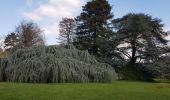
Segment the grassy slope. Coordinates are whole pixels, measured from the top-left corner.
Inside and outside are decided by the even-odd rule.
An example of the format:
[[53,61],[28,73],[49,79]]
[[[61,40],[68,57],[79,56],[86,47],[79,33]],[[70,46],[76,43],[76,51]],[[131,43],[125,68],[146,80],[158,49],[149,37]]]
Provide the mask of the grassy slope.
[[159,83],[151,83],[131,82],[112,82],[114,83],[106,84],[57,84],[30,84],[10,83],[0,83],[0,100],[170,100],[170,87],[166,85],[168,84],[162,84],[165,85],[165,88],[161,88],[163,86]]

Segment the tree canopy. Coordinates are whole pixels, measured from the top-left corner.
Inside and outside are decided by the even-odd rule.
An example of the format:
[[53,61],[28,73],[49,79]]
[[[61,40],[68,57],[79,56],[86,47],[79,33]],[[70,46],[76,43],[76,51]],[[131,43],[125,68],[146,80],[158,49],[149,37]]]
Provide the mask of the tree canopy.
[[76,33],[76,37],[74,42],[75,42],[76,47],[81,50],[88,50],[90,54],[96,55],[100,55],[100,44],[98,40],[108,38],[111,30],[109,28],[109,22],[112,18],[113,16],[111,12],[111,10],[112,8],[107,0],[92,0],[88,2],[87,3],[84,7],[83,5],[83,10],[80,15],[76,19],[77,26]]
[[158,57],[160,54],[160,52],[159,52],[161,48],[162,47],[166,45],[168,41],[165,38],[166,35],[167,37],[167,33],[163,30],[164,25],[162,24],[160,19],[154,18],[151,17],[151,16],[143,14],[137,14],[131,13],[129,14],[122,17],[123,18],[116,19],[113,21],[114,27],[115,25],[116,32],[115,36],[114,41],[118,41],[119,43],[116,50],[126,57],[130,60],[130,63],[136,63],[136,61],[150,61],[151,59],[152,58],[156,56]]
[[73,42],[73,36],[74,38],[76,24],[74,19],[70,18],[63,18],[61,22],[60,20],[59,26],[59,30],[60,34],[59,33],[59,38],[63,44],[64,43],[69,44]]
[[12,51],[15,47],[16,49],[19,43],[19,38],[17,34],[13,32],[11,33],[6,36],[6,37],[4,42],[6,50],[11,51]]
[[112,53],[116,53],[120,54],[122,58],[126,59],[128,62],[127,69],[127,73],[132,73],[134,72],[128,70],[132,70],[136,72],[138,70],[133,70],[133,67],[135,67],[137,63],[147,63],[152,62],[160,57],[164,52],[163,48],[167,45],[168,41],[164,38],[167,36],[167,31],[166,33],[163,29],[164,25],[162,24],[160,19],[156,18],[152,18],[151,16],[145,14],[139,13],[140,14],[130,13],[120,18],[113,20],[113,24],[116,32],[115,33],[113,36],[113,41],[112,41],[114,45],[116,44],[117,46],[113,49]]
[[34,45],[44,45],[45,43],[44,37],[42,33],[44,31],[36,24],[37,23],[24,21],[20,23],[21,24],[16,27],[16,31],[15,31],[19,38],[19,45],[22,47],[30,47]]

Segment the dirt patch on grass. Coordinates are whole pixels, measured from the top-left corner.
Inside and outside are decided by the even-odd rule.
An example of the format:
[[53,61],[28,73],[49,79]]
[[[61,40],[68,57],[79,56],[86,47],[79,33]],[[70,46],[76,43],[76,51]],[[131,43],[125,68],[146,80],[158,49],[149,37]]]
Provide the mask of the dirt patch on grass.
[[159,88],[170,88],[170,84],[166,83],[161,83],[156,87]]

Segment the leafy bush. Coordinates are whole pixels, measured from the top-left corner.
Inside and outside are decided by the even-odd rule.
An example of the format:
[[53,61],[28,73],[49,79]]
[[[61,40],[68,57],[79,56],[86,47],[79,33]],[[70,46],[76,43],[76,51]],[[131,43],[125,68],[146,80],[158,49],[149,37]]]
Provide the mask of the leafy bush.
[[110,82],[114,79],[116,79],[116,74],[113,68],[109,65],[104,63],[100,63],[96,61],[94,57],[90,55],[87,51],[81,51],[76,49],[71,45],[66,45],[68,46],[63,45],[57,46],[53,45],[55,46],[35,46],[30,48],[20,49],[15,52],[8,57],[3,59],[0,59],[0,81],[24,82],[39,83],[54,83],[83,82]]
[[153,81],[153,78],[152,73],[151,73],[149,68],[142,64],[135,64],[135,66],[128,64],[130,65],[125,66],[122,70],[123,79],[128,80],[143,81]]

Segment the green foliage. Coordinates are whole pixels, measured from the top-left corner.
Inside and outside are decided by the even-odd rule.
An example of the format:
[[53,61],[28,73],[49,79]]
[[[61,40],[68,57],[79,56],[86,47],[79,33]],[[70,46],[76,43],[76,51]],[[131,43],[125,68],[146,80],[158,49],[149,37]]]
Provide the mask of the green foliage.
[[5,81],[5,76],[6,78],[5,73],[5,67],[6,67],[8,63],[6,58],[0,58],[0,81]]
[[152,72],[155,77],[155,78],[164,79],[170,79],[170,56],[166,55],[168,56],[163,56],[158,59],[157,60],[153,62],[152,66],[154,67],[152,71]]
[[1,59],[0,74],[0,81],[24,82],[39,83],[58,83],[79,82],[110,82],[113,80],[111,79],[116,79],[116,75],[113,68],[110,66],[106,64],[97,62],[94,57],[90,56],[88,52],[86,51],[80,51],[74,48],[74,47],[70,45],[64,46],[66,45],[54,46],[35,46],[30,48],[20,49],[15,52],[8,57],[4,59]]
[[126,15],[121,18],[115,19],[113,22],[114,27],[115,25],[116,33],[113,38],[113,44],[115,44],[115,42],[119,42],[119,43],[115,51],[119,52],[127,58],[129,59],[129,63],[133,64],[138,63],[140,63],[140,61],[149,62],[149,61],[153,61],[153,59],[157,59],[162,53],[161,51],[161,47],[166,46],[168,42],[165,37],[167,36],[167,31],[166,33],[163,29],[164,25],[163,25],[161,20],[157,18],[151,18],[153,17],[142,13],[140,14],[131,13]]
[[167,31],[166,33],[163,29],[164,25],[163,25],[161,20],[157,18],[151,18],[153,17],[142,13],[137,14],[133,13],[130,13],[120,18],[113,20],[113,24],[115,28],[115,34],[114,34],[112,39],[113,45],[117,44],[117,45],[114,49],[109,52],[111,52],[119,54],[119,57],[124,57],[128,62],[126,68],[124,68],[125,79],[135,80],[139,79],[143,79],[141,77],[145,76],[145,72],[144,74],[142,69],[141,71],[141,66],[137,66],[137,64],[142,63],[148,63],[152,62],[160,57],[164,52],[162,51],[162,47],[167,45],[168,42],[165,37],[167,36]]
[[113,16],[111,12],[111,6],[107,0],[89,0],[85,6],[83,6],[83,10],[81,14],[76,19],[77,26],[76,31],[76,35],[74,43],[77,48],[83,50],[88,50],[90,54],[96,55],[100,55],[100,51],[101,49],[99,45],[99,40],[104,40],[104,39],[109,37],[111,32],[110,28],[109,27],[109,23]]
[[14,32],[11,33],[6,36],[6,37],[4,42],[6,50],[9,51],[14,51],[16,49],[19,42],[19,38],[17,34]]
[[150,81],[148,82],[154,81],[153,78],[152,74],[151,74],[149,69],[145,66],[144,66],[141,64],[135,64],[135,66],[131,65],[126,66],[123,68],[122,69],[122,76],[124,80],[128,80],[143,81]]

